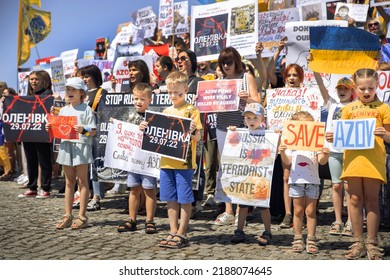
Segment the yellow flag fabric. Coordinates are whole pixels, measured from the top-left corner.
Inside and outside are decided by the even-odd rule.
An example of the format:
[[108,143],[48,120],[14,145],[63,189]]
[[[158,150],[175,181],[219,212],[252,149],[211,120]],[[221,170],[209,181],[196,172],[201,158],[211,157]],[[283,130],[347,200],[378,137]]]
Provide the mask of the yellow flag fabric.
[[51,29],[51,13],[49,12],[33,8],[32,5],[41,6],[40,0],[21,0],[19,10],[19,25],[18,48],[18,66],[22,65],[29,59],[30,55],[30,48],[34,47],[38,43],[44,39],[50,33]]

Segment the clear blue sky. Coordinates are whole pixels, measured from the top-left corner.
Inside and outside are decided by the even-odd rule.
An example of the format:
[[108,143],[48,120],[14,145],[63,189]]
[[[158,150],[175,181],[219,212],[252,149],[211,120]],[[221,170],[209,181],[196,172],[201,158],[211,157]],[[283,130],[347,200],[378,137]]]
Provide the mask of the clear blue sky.
[[[131,14],[137,10],[148,6],[152,6],[155,13],[158,14],[158,8],[159,0],[60,0],[41,0],[41,9],[52,12],[52,29],[48,37],[37,45],[40,57],[57,56],[63,51],[79,48],[79,58],[82,56],[85,50],[93,50],[95,46],[95,42],[96,38],[109,36],[110,40],[114,38],[117,26],[120,23],[131,21]],[[0,36],[1,40],[0,49],[1,56],[0,71],[0,81],[6,81],[10,87],[17,88],[17,45],[18,23],[18,13],[19,1],[15,0],[0,0]],[[32,47],[29,61],[22,65],[22,67],[33,67],[38,56]],[[201,5],[197,0],[188,0],[189,6],[193,5]],[[189,7],[189,14],[192,9]]]

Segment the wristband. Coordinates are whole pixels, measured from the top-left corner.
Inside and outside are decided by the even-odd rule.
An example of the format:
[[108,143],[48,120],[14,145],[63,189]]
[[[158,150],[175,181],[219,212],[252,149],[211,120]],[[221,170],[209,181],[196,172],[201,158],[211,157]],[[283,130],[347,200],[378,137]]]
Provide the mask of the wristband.
[[87,127],[83,127],[83,129],[81,133],[82,134],[88,137],[90,135],[91,129],[92,128]]

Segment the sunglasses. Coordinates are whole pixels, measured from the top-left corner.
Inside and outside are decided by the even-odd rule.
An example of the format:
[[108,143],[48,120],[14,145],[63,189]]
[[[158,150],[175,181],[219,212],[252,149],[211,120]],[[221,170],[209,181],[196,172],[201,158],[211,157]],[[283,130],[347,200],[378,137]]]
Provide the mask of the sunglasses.
[[189,58],[185,56],[180,56],[182,57],[176,57],[175,60],[176,62],[183,61],[188,61],[189,59]]
[[377,22],[373,23],[369,23],[368,26],[368,27],[379,26],[379,23]]
[[223,62],[222,63],[223,67],[224,65],[229,66],[233,65],[234,61],[233,63],[233,60],[227,60]]

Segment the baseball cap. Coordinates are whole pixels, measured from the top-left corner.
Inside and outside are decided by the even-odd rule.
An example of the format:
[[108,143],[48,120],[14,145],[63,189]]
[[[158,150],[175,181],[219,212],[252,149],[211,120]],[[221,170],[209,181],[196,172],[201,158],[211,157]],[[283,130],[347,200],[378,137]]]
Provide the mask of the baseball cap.
[[355,87],[355,86],[354,82],[350,79],[346,77],[344,77],[340,79],[337,83],[336,89],[337,88],[343,86],[350,89],[354,89]]
[[256,115],[264,115],[264,110],[263,106],[259,103],[250,103],[248,104],[247,104],[244,110],[243,114],[245,114],[247,112],[251,112],[255,114]]
[[65,86],[67,87],[71,87],[75,89],[78,89],[85,90],[85,84],[83,80],[81,78],[77,77],[74,77],[67,79]]

